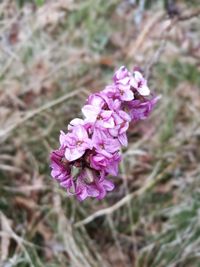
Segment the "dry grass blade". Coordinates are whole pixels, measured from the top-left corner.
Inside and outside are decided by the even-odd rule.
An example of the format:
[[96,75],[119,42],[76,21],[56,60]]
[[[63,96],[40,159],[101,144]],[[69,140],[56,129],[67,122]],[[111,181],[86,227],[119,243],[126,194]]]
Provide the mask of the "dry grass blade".
[[30,255],[29,254],[24,244],[26,244],[26,241],[24,242],[23,238],[19,237],[12,229],[10,225],[9,221],[5,215],[1,212],[0,211],[1,221],[1,222],[4,226],[4,232],[2,232],[2,237],[4,234],[7,235],[11,240],[11,238],[15,240],[18,245],[22,250],[24,252],[25,256],[31,267],[35,267],[35,265],[34,265]]
[[4,164],[0,164],[0,170],[14,173],[20,173],[23,171],[21,169],[17,167]]
[[[9,250],[10,242],[11,241],[9,236],[5,235],[3,235],[1,239],[1,250],[0,257],[2,262],[6,260],[9,254]],[[6,220],[5,219],[2,215],[1,218],[1,230],[2,232],[6,232],[7,230],[7,225],[9,222],[10,221]]]
[[35,116],[46,110],[47,110],[65,101],[66,100],[75,96],[84,91],[82,90],[84,89],[80,89],[76,90],[72,91],[74,92],[68,93],[60,97],[55,100],[49,102],[41,107],[29,112],[20,120],[14,123],[9,127],[7,129],[3,130],[0,131],[0,138],[2,138],[4,142],[5,140],[11,132],[21,125],[22,124],[31,119]]
[[57,213],[58,217],[58,232],[61,234],[65,248],[65,249],[69,256],[70,260],[70,266],[75,267],[83,267],[81,266],[88,267],[99,266],[98,263],[94,263],[93,259],[87,247],[87,244],[85,244],[85,240],[80,240],[83,242],[77,242],[75,238],[76,234],[74,233],[70,223],[63,212],[61,206],[61,201],[59,195],[55,195],[54,197],[54,201],[55,209]]
[[152,28],[163,18],[164,14],[164,12],[159,12],[154,16],[152,17],[146,25],[144,29],[142,30],[140,34],[136,40],[137,41],[132,42],[129,47],[128,52],[128,57],[132,58],[139,49],[143,44]]

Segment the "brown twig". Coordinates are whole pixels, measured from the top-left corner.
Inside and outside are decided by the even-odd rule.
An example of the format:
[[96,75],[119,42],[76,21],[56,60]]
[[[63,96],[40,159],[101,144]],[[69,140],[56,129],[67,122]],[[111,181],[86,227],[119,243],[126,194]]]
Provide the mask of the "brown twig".
[[183,21],[191,19],[200,15],[200,8],[197,8],[197,9],[187,14],[178,16],[178,20],[181,21]]
[[163,52],[164,52],[167,41],[167,34],[179,21],[183,21],[191,19],[200,15],[200,8],[198,8],[198,9],[187,14],[179,15],[178,15],[172,19],[165,29],[162,33],[159,47],[151,58],[145,69],[145,77],[148,79],[152,68],[158,61]]

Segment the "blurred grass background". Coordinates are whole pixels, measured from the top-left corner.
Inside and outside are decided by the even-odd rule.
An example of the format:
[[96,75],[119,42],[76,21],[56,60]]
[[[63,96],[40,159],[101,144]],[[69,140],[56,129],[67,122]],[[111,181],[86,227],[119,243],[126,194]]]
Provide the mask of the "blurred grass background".
[[[0,266],[7,267],[64,267],[68,266],[77,267],[131,266],[142,267],[200,267],[200,151],[200,42],[199,1],[168,1],[76,0],[34,0],[6,0],[0,2],[0,185]],[[116,182],[116,188],[103,202],[89,199],[81,203],[67,196],[64,190],[51,179],[49,165],[49,152],[58,147],[58,137],[60,129],[64,130],[71,119],[80,115],[81,107],[90,93],[101,90],[110,81],[114,70],[122,64],[130,68],[140,66],[148,77],[151,90],[158,94],[162,94],[162,98],[149,119],[131,127],[129,133],[129,146],[124,151],[119,177],[110,177]],[[83,220],[92,214],[89,220]]]

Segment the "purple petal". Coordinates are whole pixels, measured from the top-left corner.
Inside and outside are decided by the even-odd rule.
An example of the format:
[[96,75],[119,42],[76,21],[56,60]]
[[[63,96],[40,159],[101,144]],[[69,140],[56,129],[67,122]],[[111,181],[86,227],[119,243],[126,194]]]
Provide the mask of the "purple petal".
[[119,141],[121,144],[121,145],[126,147],[128,145],[128,141],[126,133],[124,133],[118,136]]
[[104,180],[103,183],[103,185],[106,191],[112,191],[113,190],[115,186],[114,185],[111,181],[107,180]]
[[84,200],[88,197],[88,193],[86,188],[84,187],[83,187],[80,192],[81,193],[77,194],[77,198],[79,201],[83,201]]
[[95,185],[89,185],[87,188],[87,190],[88,196],[93,197],[97,197],[99,195],[99,191],[97,189]]
[[99,94],[94,94],[90,95],[87,102],[88,104],[93,106],[102,108],[105,102],[105,101],[101,95]]
[[88,135],[86,129],[81,125],[79,125],[74,128],[74,132],[78,138],[78,140],[83,140],[88,138]]

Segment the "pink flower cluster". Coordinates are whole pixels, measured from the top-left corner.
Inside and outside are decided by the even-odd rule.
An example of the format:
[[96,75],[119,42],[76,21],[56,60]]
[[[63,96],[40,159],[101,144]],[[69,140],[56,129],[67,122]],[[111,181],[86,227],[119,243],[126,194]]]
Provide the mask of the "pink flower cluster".
[[98,93],[91,94],[88,99],[86,105],[81,109],[85,119],[74,118],[68,126],[68,134],[61,131],[60,138],[60,148],[51,153],[51,175],[67,190],[68,194],[73,194],[81,201],[89,197],[95,197],[98,199],[103,199],[108,191],[113,191],[114,185],[107,177],[110,175],[116,176],[118,173],[118,167],[121,160],[121,147],[128,145],[127,136],[127,132],[130,122],[144,119],[148,116],[158,99],[158,97],[150,97],[150,91],[144,78],[140,72],[136,70],[131,73],[123,65],[115,73],[113,79],[113,83],[105,87],[105,89]]

